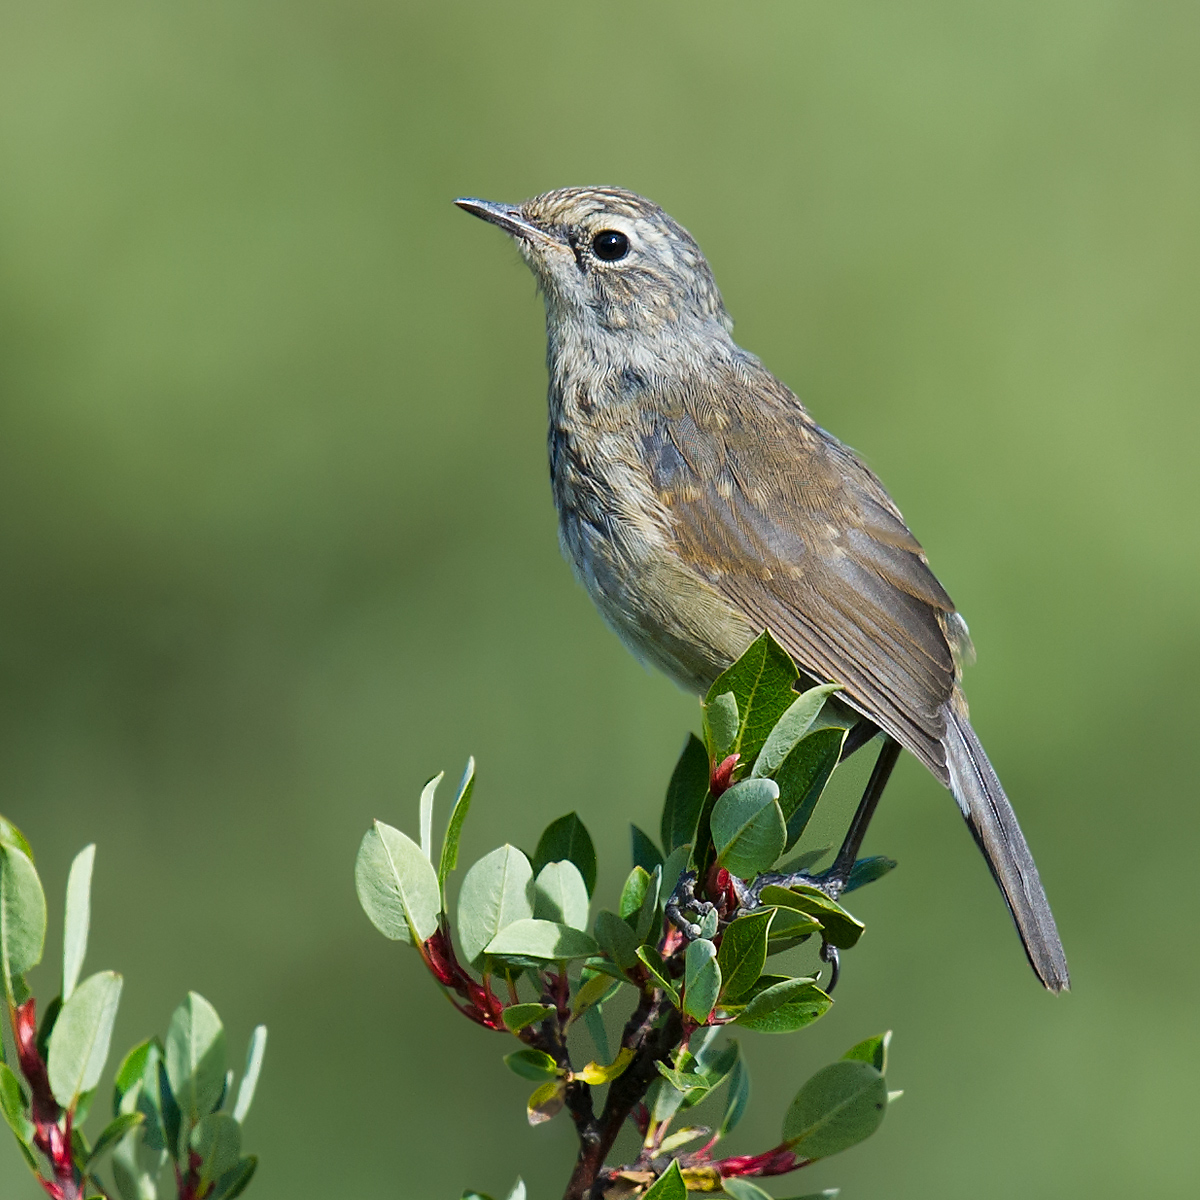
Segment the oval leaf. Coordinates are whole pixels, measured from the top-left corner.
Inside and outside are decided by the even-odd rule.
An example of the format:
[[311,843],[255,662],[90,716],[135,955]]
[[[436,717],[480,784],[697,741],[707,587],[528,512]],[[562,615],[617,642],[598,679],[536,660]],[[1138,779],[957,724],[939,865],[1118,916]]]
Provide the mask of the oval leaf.
[[444,770],[427,781],[422,790],[419,801],[419,825],[420,847],[422,852],[428,860],[432,861],[432,823],[433,809],[437,788],[444,777]]
[[418,845],[397,829],[376,820],[373,828],[364,836],[356,862],[355,879],[360,904],[375,927],[389,939],[404,941],[425,941],[437,930],[440,905],[440,890],[436,873]]
[[504,1056],[505,1065],[517,1075],[535,1082],[557,1078],[559,1074],[558,1065],[554,1058],[542,1051],[532,1048],[525,1048]]
[[77,983],[86,952],[90,920],[90,892],[95,853],[95,844],[88,846],[76,856],[70,869],[66,892],[64,936],[62,997],[64,1002],[69,999]]
[[760,1033],[790,1033],[805,1027],[820,1018],[832,1006],[832,1000],[825,992],[811,982],[802,979],[784,981],[760,992],[735,1019],[737,1024]]
[[597,869],[596,851],[589,833],[575,812],[571,812],[551,823],[543,832],[534,855],[533,870],[538,874],[547,863],[568,860],[574,863],[584,880],[589,897],[593,894],[596,881]]
[[761,900],[764,905],[775,905],[809,915],[821,923],[824,938],[829,944],[841,949],[848,949],[856,945],[866,927],[818,888],[809,884],[798,883],[789,888],[767,886],[762,889]]
[[721,988],[721,973],[716,960],[716,949],[712,942],[706,939],[697,939],[688,944],[685,959],[685,983],[683,995],[683,1011],[698,1023],[704,1024],[711,1014]]
[[532,917],[533,909],[529,893],[533,872],[528,859],[519,849],[507,844],[491,852],[475,863],[465,875],[459,894],[457,909],[458,934],[464,957],[474,965],[481,960],[488,944],[509,924]]
[[723,980],[722,997],[735,1001],[757,982],[766,964],[768,938],[775,910],[767,908],[737,919],[726,927],[718,954],[718,960]]
[[786,1114],[783,1127],[783,1139],[797,1154],[810,1159],[822,1158],[842,1151],[870,1136],[882,1122],[888,1102],[887,1088],[883,1076],[870,1063],[854,1060],[841,1060],[820,1070],[803,1085]]
[[528,958],[539,960],[564,960],[589,957],[598,953],[599,948],[595,940],[585,932],[562,923],[530,918],[511,923],[499,932],[486,948],[488,954],[501,957]]
[[630,926],[616,914],[606,910],[601,910],[596,917],[593,931],[597,942],[621,971],[628,971],[637,965],[638,940]]
[[[538,1003],[519,1003],[505,1008],[502,1013],[502,1018],[509,1031],[515,1033],[535,1023],[539,1023],[556,1011],[554,1007]],[[603,983],[606,991],[610,982],[606,978]]]
[[47,1067],[52,1093],[62,1109],[73,1110],[81,1095],[97,1086],[107,1058],[122,987],[122,978],[113,971],[94,974],[78,986],[63,1006],[50,1037]]
[[21,850],[12,845],[0,843],[0,957],[8,1000],[12,1003],[16,998],[15,983],[42,958],[46,926],[46,904],[41,884],[32,862]]
[[842,689],[840,684],[826,684],[812,688],[800,695],[783,714],[768,735],[753,765],[751,777],[772,776],[800,740],[808,733],[830,694]]
[[572,861],[549,862],[537,876],[534,887],[534,916],[540,919],[561,923],[583,931],[587,929],[589,898],[585,883],[578,869]]
[[889,1044],[892,1036],[891,1030],[858,1043],[843,1055],[843,1059],[865,1061],[872,1065],[882,1074],[886,1074]]
[[165,1068],[171,1091],[185,1121],[190,1124],[209,1114],[221,1101],[225,1087],[226,1054],[225,1033],[217,1012],[207,1000],[195,992],[189,992],[188,997],[173,1013],[165,1041]]
[[748,879],[770,867],[782,854],[786,838],[786,826],[778,804],[779,788],[773,780],[761,778],[747,780],[733,786],[716,801],[711,814],[711,831],[721,865],[739,878]]
[[708,701],[704,707],[704,721],[713,758],[718,761],[724,758],[736,745],[739,726],[739,712],[737,699],[732,692],[725,692]]

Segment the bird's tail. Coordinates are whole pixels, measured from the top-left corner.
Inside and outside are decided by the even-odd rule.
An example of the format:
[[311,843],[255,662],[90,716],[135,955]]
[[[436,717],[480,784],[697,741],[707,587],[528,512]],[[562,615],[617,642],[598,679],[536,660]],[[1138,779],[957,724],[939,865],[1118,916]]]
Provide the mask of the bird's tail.
[[1068,966],[1053,916],[1030,851],[999,780],[967,718],[946,705],[947,731],[944,743],[950,775],[950,787],[1008,905],[1033,969],[1047,989],[1055,993],[1069,988]]

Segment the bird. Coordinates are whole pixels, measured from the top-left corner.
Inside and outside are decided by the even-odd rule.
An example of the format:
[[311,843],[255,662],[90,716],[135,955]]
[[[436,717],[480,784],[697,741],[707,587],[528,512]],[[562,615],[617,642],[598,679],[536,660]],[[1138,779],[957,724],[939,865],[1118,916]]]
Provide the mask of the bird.
[[732,338],[733,323],[696,239],[652,201],[619,187],[597,186],[553,189],[516,205],[462,197],[458,207],[508,232],[535,276],[546,309],[550,472],[563,552],[607,623],[637,656],[700,696],[765,628],[782,643],[806,679],[842,685],[839,700],[855,718],[842,756],[876,739],[882,743],[869,783],[830,875],[835,892],[845,879],[901,748],[915,756],[953,795],[999,886],[1037,977],[1054,994],[1070,987],[1066,957],[1034,860],[1003,788],[971,724],[961,684],[963,666],[974,656],[967,627],[882,483],[852,450],[818,425],[794,393]]

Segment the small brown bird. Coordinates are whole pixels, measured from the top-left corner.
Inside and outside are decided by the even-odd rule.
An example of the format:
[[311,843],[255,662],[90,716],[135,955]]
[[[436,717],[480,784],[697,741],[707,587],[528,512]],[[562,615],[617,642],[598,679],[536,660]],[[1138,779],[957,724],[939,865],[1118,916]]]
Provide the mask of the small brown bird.
[[463,198],[457,205],[510,233],[537,277],[547,308],[551,474],[564,551],[606,620],[635,654],[699,694],[767,627],[813,680],[841,683],[857,723],[847,738],[847,754],[882,732],[883,746],[845,843],[824,882],[835,895],[844,882],[901,747],[910,751],[953,793],[1007,901],[1033,968],[1046,987],[1056,993],[1070,986],[1065,955],[1034,862],[1005,793],[969,722],[959,675],[971,649],[966,626],[882,484],[852,451],[816,425],[795,395],[731,338],[732,325],[707,262],[692,236],[653,203],[624,189],[560,188],[515,206]]

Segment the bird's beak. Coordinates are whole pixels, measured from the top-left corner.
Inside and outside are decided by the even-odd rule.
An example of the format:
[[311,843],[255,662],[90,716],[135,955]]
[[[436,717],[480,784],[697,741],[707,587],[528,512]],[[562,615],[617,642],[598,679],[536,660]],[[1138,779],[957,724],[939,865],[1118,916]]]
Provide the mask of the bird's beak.
[[511,235],[527,240],[554,241],[546,232],[528,221],[518,206],[472,198],[458,198],[454,202],[458,207],[490,223],[497,225]]

